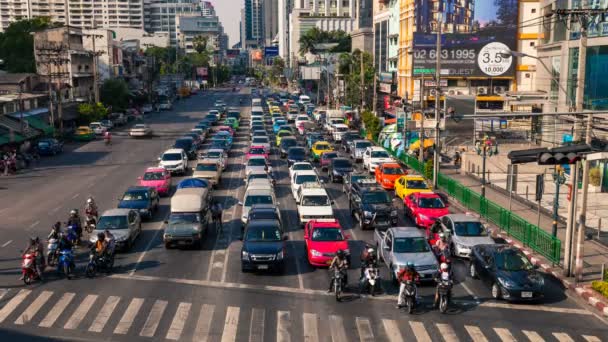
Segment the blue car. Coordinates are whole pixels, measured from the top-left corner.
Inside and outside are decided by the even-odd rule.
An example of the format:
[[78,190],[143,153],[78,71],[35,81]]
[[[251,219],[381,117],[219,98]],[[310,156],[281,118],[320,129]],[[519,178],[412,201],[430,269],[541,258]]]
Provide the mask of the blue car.
[[223,139],[212,139],[211,145],[210,149],[220,149],[226,152],[228,152],[230,149],[231,145],[229,145],[228,141]]
[[39,155],[44,155],[46,156],[51,155],[55,155],[63,151],[63,143],[55,139],[51,138],[44,139],[40,139],[36,145],[37,150]]
[[218,115],[214,114],[207,114],[205,118],[208,121],[212,123],[212,124],[217,122],[219,120]]
[[286,121],[282,119],[277,119],[273,125],[273,131],[275,134],[279,131],[281,126],[286,125],[287,123]]
[[178,183],[177,188],[177,189],[190,188],[209,188],[210,186],[209,182],[207,180],[198,178],[186,178],[188,179],[184,179]]
[[137,186],[133,186],[127,190],[119,201],[118,208],[121,209],[133,209],[139,211],[140,216],[150,219],[155,211],[157,211],[159,206],[159,196],[155,189],[151,187]]
[[229,143],[231,146],[233,142],[233,138],[229,131],[220,131],[215,134],[214,139],[216,139],[220,138],[229,142]]

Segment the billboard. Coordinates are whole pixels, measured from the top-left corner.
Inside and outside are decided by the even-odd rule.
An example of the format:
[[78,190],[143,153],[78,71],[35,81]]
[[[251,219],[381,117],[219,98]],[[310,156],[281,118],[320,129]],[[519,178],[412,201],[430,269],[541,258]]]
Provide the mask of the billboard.
[[235,58],[239,56],[240,54],[240,50],[238,49],[228,49],[227,48],[226,53],[227,58]]
[[271,46],[269,47],[265,47],[264,52],[265,57],[268,58],[275,57],[279,55],[279,50],[278,46]]
[[258,49],[253,49],[255,50],[251,50],[251,60],[254,61],[260,61],[263,59],[262,54],[262,50]]
[[[504,50],[516,50],[517,44],[517,34],[518,0],[503,0],[499,1],[477,0],[462,0],[457,2],[449,0],[423,0],[416,8],[414,15],[416,16],[415,24],[413,60],[413,75],[436,74],[436,34],[437,28],[436,19],[441,18],[442,24],[441,75],[445,76],[514,77],[516,60],[512,57],[504,58],[500,52]],[[439,7],[439,12],[435,11]]]

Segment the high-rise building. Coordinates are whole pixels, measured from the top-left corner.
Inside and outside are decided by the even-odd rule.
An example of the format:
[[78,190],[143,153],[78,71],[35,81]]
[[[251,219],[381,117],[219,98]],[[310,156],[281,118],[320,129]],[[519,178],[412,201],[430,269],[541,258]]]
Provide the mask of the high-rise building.
[[264,26],[263,22],[264,18],[264,11],[263,0],[244,0],[244,16],[245,22],[244,29],[245,27],[243,46],[244,48],[253,47],[258,47],[264,45]]
[[352,41],[352,50],[360,50],[370,52],[372,52],[373,46],[373,3],[376,3],[372,0],[361,0],[356,2],[355,15],[356,20],[355,23],[356,29],[351,33]]
[[149,32],[165,32],[169,33],[171,46],[176,46],[178,43],[176,20],[177,16],[191,16],[200,15],[201,11],[201,0],[144,0],[144,29]]
[[200,7],[201,5],[201,14],[204,16],[215,16],[216,14],[216,12],[214,7],[212,3],[208,1],[202,1]]
[[278,0],[263,0],[263,10],[264,8],[262,23],[263,23],[264,33],[263,42],[265,46],[271,46],[277,37],[278,29]]
[[279,52],[279,56],[283,58],[283,60],[288,61],[290,56],[289,49],[289,16],[293,8],[293,0],[278,0],[278,34]]
[[177,19],[178,34],[181,48],[187,53],[195,52],[196,47],[195,42],[198,36],[207,40],[206,48],[209,50],[216,50],[225,51],[227,48],[227,42],[224,40],[226,36],[222,24],[217,16],[178,16]]

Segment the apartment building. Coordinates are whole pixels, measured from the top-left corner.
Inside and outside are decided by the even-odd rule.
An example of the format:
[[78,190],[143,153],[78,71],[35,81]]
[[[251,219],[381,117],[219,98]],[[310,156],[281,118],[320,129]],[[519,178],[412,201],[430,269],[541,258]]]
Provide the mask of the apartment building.
[[170,37],[170,46],[178,46],[176,22],[176,18],[180,16],[192,16],[201,15],[201,11],[200,0],[143,0],[144,4],[144,29],[148,32],[167,32]]
[[351,34],[352,40],[352,50],[354,51],[358,49],[363,51],[372,52],[374,44],[373,37],[374,39],[373,30],[373,4],[376,1],[370,0],[361,0],[355,2],[355,25],[356,27]]
[[194,40],[198,37],[202,37],[207,39],[207,50],[219,50],[223,44],[222,39],[224,32],[221,22],[217,16],[179,16],[177,19],[177,25],[180,48],[184,50],[187,53],[195,52]]

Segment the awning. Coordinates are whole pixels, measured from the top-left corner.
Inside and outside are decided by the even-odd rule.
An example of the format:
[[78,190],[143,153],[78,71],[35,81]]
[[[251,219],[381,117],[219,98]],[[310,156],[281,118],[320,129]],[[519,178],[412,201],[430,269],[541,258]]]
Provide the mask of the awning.
[[18,119],[22,117],[27,118],[25,117],[35,116],[48,113],[49,109],[45,107],[41,107],[43,108],[36,108],[28,111],[24,111],[22,115],[21,112],[17,112],[8,114],[10,116],[14,118]]
[[41,131],[46,135],[52,135],[54,132],[54,128],[48,125],[43,121],[37,118],[31,117],[24,117],[24,120],[27,121],[30,126],[36,129]]
[[22,142],[26,140],[23,136],[17,133],[13,133],[11,137],[11,133],[7,133],[5,134],[0,135],[0,145],[4,145],[10,143],[18,143]]

